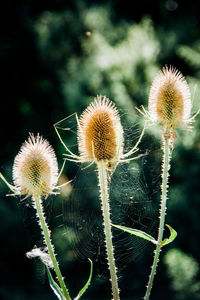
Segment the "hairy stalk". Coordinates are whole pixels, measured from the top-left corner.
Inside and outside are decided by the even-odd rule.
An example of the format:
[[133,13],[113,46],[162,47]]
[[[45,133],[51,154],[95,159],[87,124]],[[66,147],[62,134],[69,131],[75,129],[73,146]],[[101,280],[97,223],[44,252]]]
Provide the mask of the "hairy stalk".
[[169,146],[169,142],[168,138],[167,141],[163,135],[163,156],[162,175],[161,196],[160,216],[158,217],[160,218],[158,236],[156,249],[154,253],[155,253],[152,267],[147,287],[146,293],[144,299],[147,300],[149,299],[153,283],[154,278],[156,273],[156,269],[158,264],[160,252],[161,250],[161,244],[163,237],[164,227],[165,223],[166,207],[168,183],[168,179],[169,175],[168,170],[169,172],[170,166],[171,150]]
[[105,237],[106,249],[111,280],[113,299],[115,300],[119,300],[119,290],[118,285],[117,272],[115,264],[114,254],[114,250],[112,242],[111,222],[110,215],[110,207],[109,202],[108,185],[107,174],[106,165],[104,161],[100,161],[97,163],[98,171],[98,175],[100,190],[100,195],[102,208],[104,223]]
[[53,267],[56,274],[61,288],[63,292],[64,296],[67,300],[71,300],[70,296],[65,284],[55,255],[54,248],[51,242],[50,236],[50,232],[47,224],[45,220],[44,211],[43,213],[43,208],[40,197],[33,197],[33,199],[35,206],[39,219],[39,223],[41,227],[44,237],[45,242],[48,249],[48,252],[52,261]]

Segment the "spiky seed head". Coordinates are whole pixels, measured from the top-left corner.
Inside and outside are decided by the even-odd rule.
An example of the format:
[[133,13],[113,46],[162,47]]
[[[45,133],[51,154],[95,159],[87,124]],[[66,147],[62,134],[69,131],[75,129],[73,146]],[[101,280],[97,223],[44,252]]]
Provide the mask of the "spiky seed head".
[[35,138],[33,134],[30,134],[28,141],[25,141],[15,159],[13,167],[13,178],[15,186],[19,190],[21,194],[25,195],[29,195],[34,197],[39,196],[46,196],[51,193],[55,186],[57,182],[58,176],[58,167],[56,157],[53,149],[50,145],[47,140],[44,139],[38,134]]
[[82,114],[80,118],[80,125],[78,131],[78,143],[80,155],[84,161],[107,161],[118,160],[120,156],[123,151],[123,131],[118,113],[118,112],[115,106],[107,97],[98,96],[94,100]]
[[166,65],[162,70],[155,78],[153,82],[150,90],[149,101],[149,112],[151,120],[158,123],[166,128],[166,129],[179,127],[183,126],[189,122],[191,109],[191,104],[190,93],[188,85],[182,74],[179,71],[172,67],[168,68]]

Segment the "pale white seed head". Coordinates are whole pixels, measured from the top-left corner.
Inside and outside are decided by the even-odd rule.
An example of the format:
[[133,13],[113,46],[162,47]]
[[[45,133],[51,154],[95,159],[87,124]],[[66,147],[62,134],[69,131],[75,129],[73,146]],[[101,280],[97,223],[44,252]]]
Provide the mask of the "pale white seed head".
[[58,169],[57,160],[53,149],[47,140],[43,139],[39,134],[35,137],[31,133],[27,141],[25,141],[15,159],[13,167],[13,178],[15,186],[19,191],[22,195],[37,196],[47,195],[51,194],[56,185],[58,178]]

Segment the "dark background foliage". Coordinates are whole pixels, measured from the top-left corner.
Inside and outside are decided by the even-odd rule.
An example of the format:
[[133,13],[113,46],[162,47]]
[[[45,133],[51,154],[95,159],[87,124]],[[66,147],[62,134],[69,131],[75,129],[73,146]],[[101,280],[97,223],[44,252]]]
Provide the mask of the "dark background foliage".
[[[143,105],[147,107],[149,88],[156,73],[165,64],[175,66],[183,73],[190,85],[194,112],[199,108],[200,84],[200,32],[199,5],[198,1],[130,1],[86,1],[82,0],[18,1],[1,1],[0,8],[0,37],[1,107],[0,111],[1,123],[1,132],[0,170],[11,183],[13,159],[30,132],[42,134],[54,146],[61,167],[63,149],[53,128],[54,123],[75,112],[80,114],[97,94],[105,95],[115,102],[121,114],[127,142],[126,147],[135,144],[142,127],[142,117],[135,111],[135,106]],[[63,189],[60,196],[52,196],[45,202],[46,216],[52,230],[52,235],[66,282],[74,297],[87,279],[89,271],[88,256],[94,261],[94,275],[92,283],[83,299],[110,299],[110,287],[105,258],[100,208],[94,170],[90,169],[82,170],[74,163],[67,163],[61,180],[73,179],[72,184]],[[200,217],[200,138],[199,129],[200,123],[198,115],[192,132],[179,130],[173,156],[170,181],[167,221],[178,233],[178,238],[163,250],[160,263],[152,292],[152,299],[200,299],[199,249]],[[29,200],[23,201],[16,197],[4,196],[9,192],[4,184],[0,182],[0,234],[1,238],[0,257],[0,298],[5,300],[14,299],[56,299],[48,284],[44,268],[39,260],[29,260],[24,254],[35,246],[39,247],[43,245],[34,211]],[[114,222],[121,223],[144,230],[156,236],[156,231],[159,202],[160,168],[161,158],[159,129],[151,127],[146,133],[141,146],[141,152],[148,154],[136,162],[119,167],[113,177],[111,188],[112,217]],[[144,294],[152,259],[153,247],[139,239],[114,231],[115,237],[117,262],[119,269],[121,295],[122,299],[142,299]],[[68,145],[76,144],[76,134],[72,132],[62,132],[63,137]],[[70,118],[63,126],[75,126],[74,119]]]

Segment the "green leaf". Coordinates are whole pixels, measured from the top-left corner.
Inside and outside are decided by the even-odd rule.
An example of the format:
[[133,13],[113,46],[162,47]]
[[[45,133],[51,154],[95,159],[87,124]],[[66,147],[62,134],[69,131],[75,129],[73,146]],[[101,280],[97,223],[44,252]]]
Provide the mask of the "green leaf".
[[84,287],[80,290],[77,296],[74,300],[76,300],[80,299],[80,298],[85,292],[89,286],[92,278],[93,270],[93,265],[92,261],[88,258],[88,259],[90,262],[90,274],[87,282]]
[[54,280],[48,267],[49,266],[46,266],[47,272],[48,277],[50,286],[56,295],[59,300],[65,300],[65,298],[63,294],[62,290],[59,286]]
[[152,243],[157,244],[157,241],[150,235],[142,231],[135,229],[119,225],[116,225],[112,224],[112,226],[113,226],[124,231],[129,233],[133,235],[135,235],[142,238],[152,242]]
[[170,231],[170,236],[169,238],[165,238],[161,243],[160,245],[161,247],[166,245],[170,243],[177,237],[177,233],[171,226],[166,224],[167,228],[168,227]]

